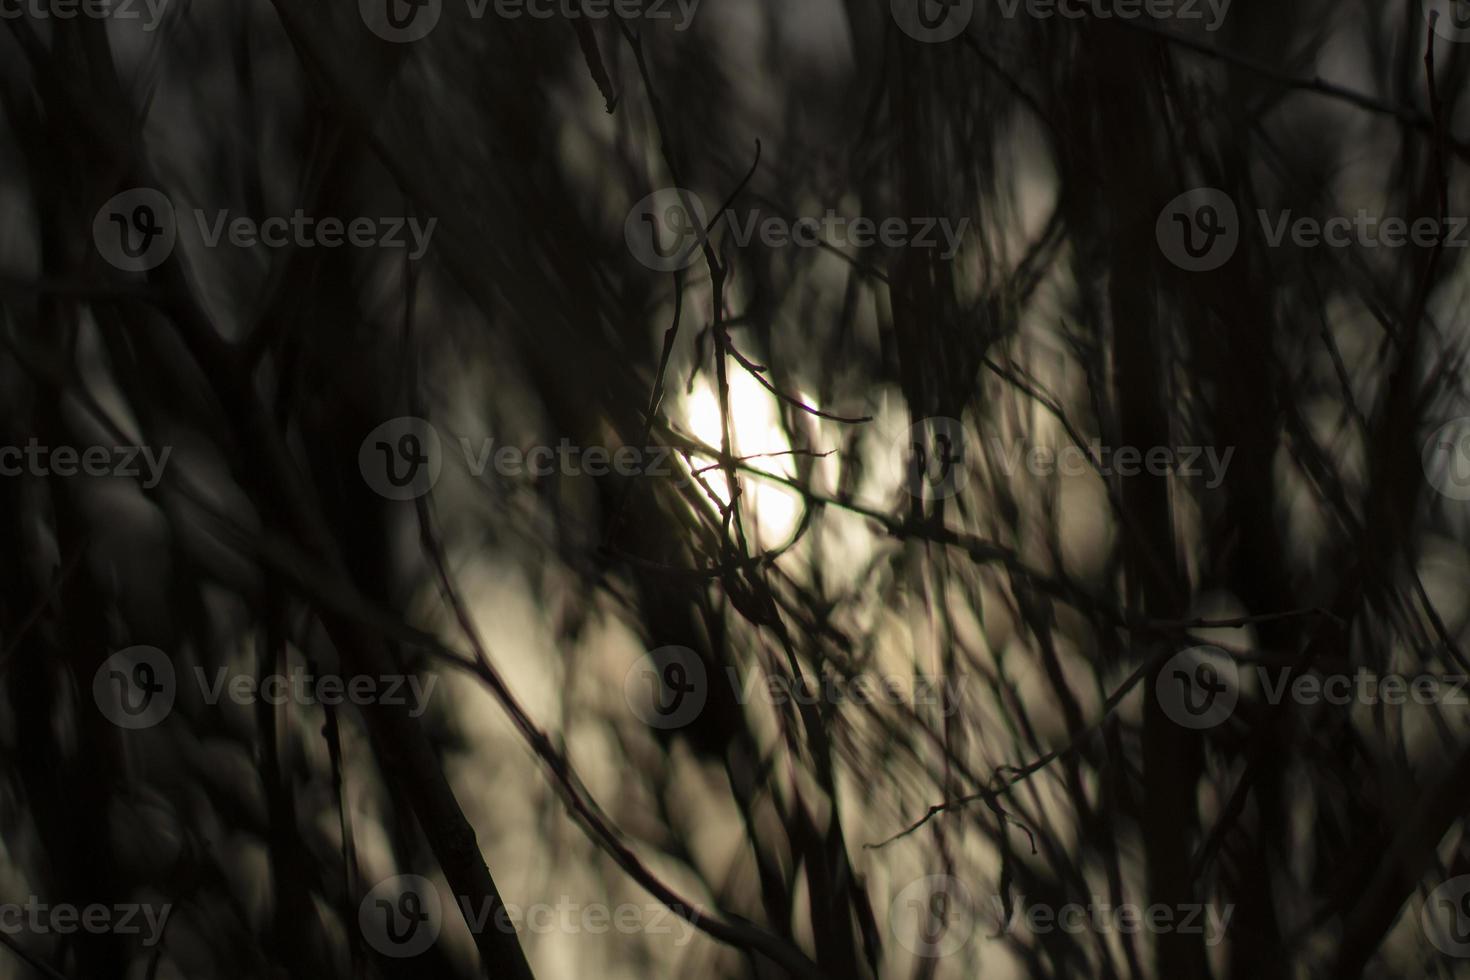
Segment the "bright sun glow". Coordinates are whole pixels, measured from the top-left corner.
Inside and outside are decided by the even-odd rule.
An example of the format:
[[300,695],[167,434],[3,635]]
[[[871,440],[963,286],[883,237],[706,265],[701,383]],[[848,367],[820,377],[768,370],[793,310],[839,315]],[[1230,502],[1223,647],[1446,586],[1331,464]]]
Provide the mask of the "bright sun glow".
[[[737,369],[729,377],[733,450],[736,456],[749,456],[754,454],[787,452],[792,448],[779,424],[777,403],[774,397],[746,372]],[[768,547],[784,542],[794,531],[800,516],[800,502],[795,494],[770,481],[746,474],[742,481],[746,506],[743,515],[759,527],[759,541]],[[708,446],[719,447],[721,443],[721,417],[719,400],[712,384],[700,382],[685,403],[687,424],[693,435]],[[748,460],[750,466],[790,477],[794,472],[789,455]],[[729,488],[723,473],[712,469],[703,475],[709,486],[722,502],[729,502]],[[716,460],[696,458],[696,465],[710,465]]]

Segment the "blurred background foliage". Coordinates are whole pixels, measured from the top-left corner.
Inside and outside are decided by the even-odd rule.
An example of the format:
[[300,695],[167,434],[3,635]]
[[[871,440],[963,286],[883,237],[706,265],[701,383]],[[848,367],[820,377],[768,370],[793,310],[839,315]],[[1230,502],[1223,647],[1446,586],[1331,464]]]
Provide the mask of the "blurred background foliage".
[[[1200,642],[1290,670],[1460,673],[1466,624],[1466,507],[1426,484],[1419,452],[1440,425],[1466,413],[1461,255],[1452,248],[1268,248],[1253,215],[1464,215],[1466,46],[1432,38],[1419,3],[1235,0],[1218,32],[1191,22],[1010,17],[982,2],[962,38],[926,45],[901,32],[884,1],[704,0],[685,32],[661,22],[475,19],[455,0],[426,39],[392,45],[366,29],[355,5],[170,0],[154,31],[122,20],[7,18],[0,32],[0,430],[5,444],[172,446],[166,479],[0,478],[0,815],[4,900],[173,903],[161,947],[114,935],[10,935],[0,972],[19,977],[512,976],[514,953],[473,938],[452,897],[493,884],[507,902],[697,905],[697,933],[521,931],[519,943],[536,977],[1232,977],[1453,975],[1418,925],[1425,894],[1469,865],[1470,743],[1463,706],[1273,706],[1249,685],[1229,722],[1203,733],[1179,728],[1149,693],[1165,657]],[[90,701],[91,678],[109,654],[153,644],[187,670],[413,670],[440,678],[422,719],[380,709],[207,705],[185,684],[168,720],[146,732],[115,729]],[[742,223],[751,215],[968,218],[970,234],[952,262],[920,249],[737,246],[723,225],[687,271],[655,274],[628,251],[623,222],[637,201],[676,184]],[[185,215],[191,211],[437,218],[433,247],[416,263],[396,249],[206,248]],[[1042,476],[1004,465],[1004,446],[1089,444],[1234,448],[1226,478]],[[461,437],[476,445],[672,446],[681,479],[473,474],[457,458]],[[1003,921],[1018,905],[1090,901],[1233,906],[1227,936],[1031,932]],[[118,273],[92,247],[92,217],[116,192],[158,187],[181,214],[175,254],[146,276]],[[357,903],[380,879],[424,874],[446,901],[441,942],[415,961],[381,958],[360,938]],[[369,431],[407,414],[432,419],[446,445],[442,479],[418,502],[384,501],[363,480],[357,453]],[[1161,207],[1202,185],[1229,193],[1245,226],[1235,257],[1209,274],[1177,269],[1154,239]],[[710,682],[705,710],[684,729],[650,729],[623,695],[644,650],[695,650]],[[962,492],[936,501],[905,493],[910,425],[933,416],[961,420],[968,434]],[[901,704],[774,703],[751,690],[853,676],[893,681]],[[905,905],[926,876],[949,876],[970,902],[942,924],[915,921]],[[942,958],[915,951],[914,928],[966,939]],[[953,704],[916,696],[937,681],[964,694]]]

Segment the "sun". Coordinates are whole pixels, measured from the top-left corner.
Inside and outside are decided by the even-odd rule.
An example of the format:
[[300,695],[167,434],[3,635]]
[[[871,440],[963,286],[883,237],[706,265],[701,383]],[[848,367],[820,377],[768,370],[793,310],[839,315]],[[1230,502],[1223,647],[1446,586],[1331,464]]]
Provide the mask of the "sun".
[[[737,371],[729,378],[732,449],[736,456],[747,457],[762,454],[789,453],[792,448],[780,425],[777,399],[745,371]],[[773,547],[787,541],[799,522],[801,505],[798,495],[776,483],[747,473],[742,479],[745,505],[743,516],[757,528],[758,539],[764,547]],[[712,384],[701,381],[684,401],[685,424],[693,435],[708,446],[719,447],[722,441],[720,402]],[[747,466],[786,477],[795,476],[790,455],[769,455],[747,460]],[[711,469],[702,475],[721,505],[729,502],[729,487],[723,472]],[[716,459],[694,456],[696,467],[714,464]]]

